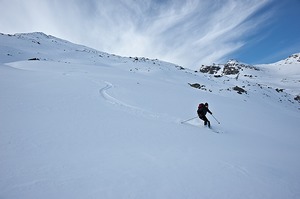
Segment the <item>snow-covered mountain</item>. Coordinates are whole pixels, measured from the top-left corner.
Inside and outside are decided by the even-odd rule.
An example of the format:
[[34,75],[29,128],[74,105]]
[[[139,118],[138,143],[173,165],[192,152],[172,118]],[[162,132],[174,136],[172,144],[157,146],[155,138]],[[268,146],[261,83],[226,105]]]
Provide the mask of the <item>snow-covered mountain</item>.
[[300,64],[300,53],[295,53],[297,54],[294,54],[285,59],[275,63],[277,65],[294,64],[292,65],[296,64]]
[[[300,73],[299,54],[295,54],[280,62],[253,66],[232,60],[227,63],[201,67],[200,71],[191,71],[175,64],[153,59],[112,55],[50,36],[43,33],[29,33],[12,35],[0,34],[0,198],[132,198],[256,198],[300,198],[300,174],[300,138],[299,130],[300,108]],[[207,115],[212,124],[212,129],[205,128],[195,112],[200,102],[208,102],[214,117]]]
[[299,102],[300,95],[300,89],[299,85],[300,81],[300,66],[299,57],[300,53],[292,55],[287,59],[271,64],[262,64],[255,66],[243,63],[236,60],[230,60],[224,64],[202,65],[199,71],[203,73],[207,73],[212,75],[217,78],[226,78],[230,77],[240,81],[238,82],[243,84],[242,87],[247,89],[243,90],[261,90],[263,95],[268,96],[270,89],[278,92],[283,94],[279,98],[280,102],[284,100],[290,101],[292,103]]

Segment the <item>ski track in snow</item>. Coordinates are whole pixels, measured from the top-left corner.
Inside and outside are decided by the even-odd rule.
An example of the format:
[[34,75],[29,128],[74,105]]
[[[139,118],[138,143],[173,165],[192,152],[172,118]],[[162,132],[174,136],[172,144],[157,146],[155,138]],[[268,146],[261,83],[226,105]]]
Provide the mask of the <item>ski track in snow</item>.
[[105,81],[106,86],[100,89],[99,92],[102,97],[107,101],[112,104],[116,105],[120,107],[120,109],[139,115],[141,115],[145,117],[158,118],[161,116],[159,115],[146,110],[140,108],[135,106],[133,106],[115,98],[109,94],[108,95],[108,90],[113,88],[114,86],[112,83],[108,82]]

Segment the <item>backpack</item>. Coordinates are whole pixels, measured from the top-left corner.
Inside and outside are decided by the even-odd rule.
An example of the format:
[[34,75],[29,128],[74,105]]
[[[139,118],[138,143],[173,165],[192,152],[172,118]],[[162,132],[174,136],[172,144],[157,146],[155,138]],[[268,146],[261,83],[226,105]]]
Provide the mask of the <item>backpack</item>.
[[202,104],[201,102],[198,106],[198,112],[201,112],[203,110],[204,106],[203,102]]

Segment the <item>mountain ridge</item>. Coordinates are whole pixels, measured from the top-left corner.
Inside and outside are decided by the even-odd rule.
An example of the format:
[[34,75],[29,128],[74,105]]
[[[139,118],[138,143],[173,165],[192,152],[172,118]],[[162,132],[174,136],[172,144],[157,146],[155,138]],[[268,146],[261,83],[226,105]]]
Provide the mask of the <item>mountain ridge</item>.
[[[96,50],[92,48],[86,46],[73,43],[66,40],[55,37],[51,35],[48,35],[42,32],[33,32],[31,33],[24,33],[8,34],[0,33],[1,36],[10,37],[16,37],[19,39],[28,40],[36,44],[41,44],[40,42],[45,38],[52,41],[53,42],[58,43],[58,46],[63,46],[63,44],[69,44],[77,46],[78,50],[81,48],[91,51],[94,53],[99,53],[99,56],[112,56],[133,59],[137,61],[138,57],[124,57],[117,55],[111,54]],[[284,59],[277,62],[272,63],[269,65],[278,64],[282,65],[285,64],[299,64],[300,62],[300,53],[295,53]],[[255,67],[255,65],[251,65],[246,63],[243,63],[239,61],[234,59],[229,59],[226,64],[231,65],[239,65],[249,67]],[[143,57],[139,58],[145,61],[146,60],[159,60],[157,59],[151,59]],[[215,65],[226,65],[224,64],[212,64]],[[256,64],[259,65],[266,65],[264,64]],[[175,65],[177,64],[172,63]]]

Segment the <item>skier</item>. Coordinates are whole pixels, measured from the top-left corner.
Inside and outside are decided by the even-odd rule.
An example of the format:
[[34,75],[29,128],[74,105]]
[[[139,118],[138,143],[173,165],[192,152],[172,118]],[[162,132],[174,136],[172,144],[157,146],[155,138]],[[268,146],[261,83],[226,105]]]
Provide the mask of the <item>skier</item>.
[[206,114],[208,111],[211,115],[212,113],[208,108],[208,103],[203,104],[202,102],[201,104],[199,104],[198,108],[197,113],[200,119],[204,121],[204,125],[206,126],[207,124],[210,129],[210,121],[207,119]]

